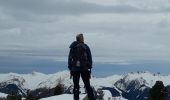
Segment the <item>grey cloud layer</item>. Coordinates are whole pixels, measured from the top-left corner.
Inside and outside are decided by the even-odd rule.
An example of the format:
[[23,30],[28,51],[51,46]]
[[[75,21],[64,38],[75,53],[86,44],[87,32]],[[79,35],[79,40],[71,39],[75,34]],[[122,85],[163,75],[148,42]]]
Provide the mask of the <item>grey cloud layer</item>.
[[135,6],[126,4],[118,5],[100,5],[96,3],[91,3],[84,1],[76,0],[72,1],[66,0],[49,0],[51,1],[43,0],[1,0],[0,3],[0,47],[0,54],[4,56],[15,56],[19,55],[26,56],[36,56],[53,57],[58,55],[62,53],[65,57],[68,52],[68,47],[71,42],[75,39],[74,37],[76,32],[84,32],[86,37],[86,41],[91,47],[94,55],[111,56],[117,61],[117,59],[121,61],[127,60],[144,59],[152,59],[156,58],[164,59],[168,59],[170,56],[169,52],[170,50],[169,44],[170,30],[168,27],[170,24],[169,7],[157,9],[156,10],[148,9],[144,9],[140,7]]
[[11,14],[14,16],[18,17],[22,17],[31,16],[30,14],[51,14],[60,15],[62,14],[77,15],[89,13],[135,13],[141,13],[164,12],[169,12],[170,7],[162,8],[164,9],[153,10],[141,8],[138,8],[132,5],[128,4],[122,3],[122,5],[114,5],[110,6],[100,5],[93,3],[89,3],[84,1],[78,0],[71,1],[67,0],[53,0],[49,1],[45,0],[8,0],[1,0],[0,3],[1,7],[5,10],[6,13]]

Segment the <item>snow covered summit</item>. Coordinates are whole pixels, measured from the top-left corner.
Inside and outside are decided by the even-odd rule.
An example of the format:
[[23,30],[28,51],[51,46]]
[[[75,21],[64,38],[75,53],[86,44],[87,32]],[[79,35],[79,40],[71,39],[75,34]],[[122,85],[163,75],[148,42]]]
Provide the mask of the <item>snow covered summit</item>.
[[[168,90],[170,90],[170,83],[169,78],[170,80],[170,75],[166,75],[156,74],[148,72],[132,72],[125,75],[112,75],[107,77],[101,78],[92,77],[91,80],[91,84],[96,92],[99,90],[105,91],[109,91],[105,93],[107,94],[111,93],[111,97],[117,98],[125,98],[131,100],[141,100],[145,98],[148,94],[150,88],[154,85],[157,80],[162,81],[167,88],[168,86]],[[72,93],[73,83],[71,79],[70,80],[70,75],[69,71],[62,71],[52,74],[45,74],[37,72],[34,72],[30,74],[20,74],[14,73],[0,74],[0,92],[9,94],[10,93],[9,88],[10,88],[22,95],[27,95],[27,92],[30,91],[36,95],[42,93],[41,97],[53,96],[50,92],[49,94],[45,96],[41,90],[47,91],[51,91],[60,81],[63,84],[65,89],[64,94],[56,98],[62,97],[67,95],[68,97],[73,94]],[[81,79],[80,84],[81,89],[80,89],[82,98],[85,92],[84,89],[84,85]],[[51,100],[53,99],[48,99]]]

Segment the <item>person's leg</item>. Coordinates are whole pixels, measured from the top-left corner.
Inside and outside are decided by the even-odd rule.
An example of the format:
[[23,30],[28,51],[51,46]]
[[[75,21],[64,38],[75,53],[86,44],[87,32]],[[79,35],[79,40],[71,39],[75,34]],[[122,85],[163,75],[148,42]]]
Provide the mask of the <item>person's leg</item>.
[[85,72],[81,72],[81,76],[83,81],[84,82],[87,93],[90,100],[95,100],[93,90],[90,85],[90,73],[87,71],[83,71]]
[[73,91],[74,95],[74,100],[79,100],[79,82],[80,76],[80,72],[72,72],[73,78],[74,87]]

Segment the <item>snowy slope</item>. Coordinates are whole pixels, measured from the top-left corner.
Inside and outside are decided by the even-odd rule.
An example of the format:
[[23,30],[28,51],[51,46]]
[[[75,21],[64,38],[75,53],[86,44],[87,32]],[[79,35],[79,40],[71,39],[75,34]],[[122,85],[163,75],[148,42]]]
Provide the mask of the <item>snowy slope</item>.
[[[13,83],[21,86],[27,89],[29,89],[33,90],[37,88],[44,87],[48,87],[50,88],[55,87],[59,80],[64,83],[65,86],[69,86],[73,84],[72,80],[70,79],[70,75],[68,71],[61,71],[63,72],[59,72],[54,74],[45,74],[37,72],[34,72],[30,74],[20,74],[12,73],[4,74],[0,74],[0,83],[4,82]],[[105,78],[98,78],[92,77],[91,82],[92,80],[92,85],[97,86],[95,87],[104,86],[113,86],[113,85],[118,79],[122,77],[121,75],[112,75],[114,76],[110,76]],[[82,79],[80,82],[80,85],[83,85]]]
[[[55,87],[59,80],[65,84],[65,86],[69,86],[73,84],[71,78],[70,80],[70,76],[69,71],[61,71],[63,72],[59,72],[52,74],[45,74],[37,72],[34,72],[30,74],[20,74],[12,73],[4,74],[0,74],[0,83],[5,82],[9,83],[13,83],[21,86],[24,88],[33,90],[37,88],[44,87],[48,87],[50,88]],[[115,83],[116,82],[121,79],[124,79],[126,83],[128,83],[132,80],[138,80],[142,83],[140,84],[145,84],[149,87],[152,87],[157,80],[162,80],[165,86],[170,85],[170,75],[162,76],[164,75],[149,73],[151,72],[142,72],[136,73],[138,72],[132,72],[134,73],[129,73],[126,75],[114,75],[103,78],[98,78],[92,77],[91,80],[91,84],[95,87],[107,86],[108,87],[113,87]],[[82,79],[80,82],[81,85],[83,85]]]
[[[156,74],[148,72],[132,72],[125,75],[114,75],[103,78],[99,78],[93,77],[91,79],[91,84],[97,92],[98,89],[101,89],[106,92],[106,98],[111,95],[113,96],[112,98],[116,99],[120,98],[123,100],[124,98],[122,97],[129,98],[127,95],[137,96],[141,95],[142,96],[146,96],[148,89],[152,87],[155,83],[155,82],[159,80],[163,82],[165,86],[170,86],[170,75],[164,75]],[[34,90],[40,88],[48,88],[46,89],[54,88],[58,83],[59,82],[63,83],[66,89],[70,91],[71,91],[72,88],[69,87],[73,85],[72,79],[70,79],[70,75],[69,71],[63,71],[52,74],[45,74],[37,72],[34,72],[30,74],[20,74],[14,73],[0,74],[0,90],[5,86],[6,86],[9,84],[15,84],[22,90],[26,92],[26,90]],[[64,94],[64,95],[52,97],[49,98],[49,100],[51,100],[54,98],[67,97],[71,96],[72,98],[71,94]],[[80,81],[81,93],[85,93],[83,89],[84,85],[81,79]],[[109,94],[108,90],[109,90],[111,94]],[[135,91],[135,95],[133,94]],[[142,98],[144,97],[139,97]]]
[[[170,75],[162,76],[164,75],[149,73],[151,72],[131,72],[133,73],[129,73],[122,78],[127,85],[133,80],[134,80],[138,81],[140,85],[144,85],[143,84],[149,87],[152,87],[155,83],[157,81],[163,81],[163,82],[165,86],[170,85],[170,81],[169,78],[170,80]],[[120,87],[122,89],[125,87]]]
[[1,93],[0,94],[0,99],[2,97],[7,98],[5,97],[9,94]]
[[[41,99],[39,100],[73,100],[73,95],[71,94],[62,94],[64,95],[54,96],[50,97]],[[80,95],[80,100],[82,100],[85,96],[86,95]]]
[[[39,100],[73,100],[73,95],[71,94],[62,94],[64,95],[54,96],[50,97],[41,99]],[[123,97],[112,97],[111,93],[109,91],[105,90],[103,91],[104,93],[104,100],[126,100],[128,99],[124,99]],[[86,95],[85,94],[81,94],[80,96],[80,100],[83,100]]]
[[5,82],[10,83],[14,83],[14,84],[22,86],[24,88],[28,89],[33,90],[37,88],[44,87],[54,87],[60,79],[63,81],[65,82],[63,83],[69,84],[67,85],[71,84],[71,80],[69,80],[69,72],[67,71],[62,71],[64,72],[60,72],[53,74],[45,74],[37,72],[34,72],[30,74],[20,74],[12,73],[4,74],[0,74],[0,83]]

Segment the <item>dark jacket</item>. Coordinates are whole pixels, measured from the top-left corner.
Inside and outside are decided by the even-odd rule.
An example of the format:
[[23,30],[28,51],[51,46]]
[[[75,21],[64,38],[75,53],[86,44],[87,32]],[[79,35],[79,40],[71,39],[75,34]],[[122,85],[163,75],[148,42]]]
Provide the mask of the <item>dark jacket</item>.
[[87,44],[85,44],[86,48],[87,57],[90,64],[84,69],[85,68],[72,66],[71,65],[72,55],[71,57],[73,49],[78,43],[79,42],[75,41],[70,45],[69,49],[70,47],[70,50],[68,58],[68,66],[69,70],[74,71],[84,71],[92,68],[92,58],[90,49]]

